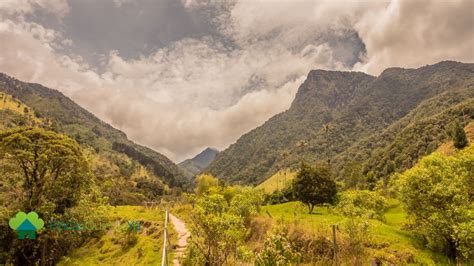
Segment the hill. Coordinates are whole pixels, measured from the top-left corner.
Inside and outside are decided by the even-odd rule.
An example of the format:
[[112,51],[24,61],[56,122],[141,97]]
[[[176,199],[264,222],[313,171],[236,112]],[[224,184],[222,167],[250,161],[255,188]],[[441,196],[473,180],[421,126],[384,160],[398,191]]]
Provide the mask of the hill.
[[207,167],[208,167],[215,158],[219,152],[217,149],[210,148],[208,147],[200,153],[191,159],[184,160],[184,161],[178,164],[178,165],[184,173],[186,177],[191,178],[200,173]]
[[265,193],[270,194],[276,191],[281,190],[285,188],[289,185],[290,185],[293,180],[296,176],[296,172],[293,172],[287,169],[285,169],[276,173],[267,179],[263,182],[256,186],[257,189],[262,189]]
[[[183,174],[174,163],[162,154],[128,140],[125,134],[102,121],[89,112],[78,105],[58,91],[36,84],[22,82],[4,74],[0,74],[0,129],[6,129],[21,126],[36,126],[62,133],[76,140],[88,153],[94,174],[99,181],[103,189],[107,191],[112,204],[135,204],[147,199],[152,199],[161,194],[169,187],[182,185],[184,180]],[[116,201],[112,200],[111,194],[116,195]]]
[[422,156],[432,152],[447,139],[445,129],[453,120],[458,119],[465,125],[474,118],[474,65],[448,61],[415,69],[389,68],[376,78],[363,73],[316,70],[311,71],[305,81],[300,87],[290,109],[271,118],[261,126],[247,133],[219,154],[207,170],[217,177],[226,179],[231,182],[258,184],[281,169],[294,167],[302,160],[314,163],[329,163],[340,179],[346,176],[373,174],[377,179],[409,168]]

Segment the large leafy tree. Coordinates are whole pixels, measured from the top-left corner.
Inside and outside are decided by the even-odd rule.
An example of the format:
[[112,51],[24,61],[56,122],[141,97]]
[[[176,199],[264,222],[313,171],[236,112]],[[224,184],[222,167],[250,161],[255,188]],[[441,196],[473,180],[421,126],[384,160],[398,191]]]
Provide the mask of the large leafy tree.
[[401,175],[399,183],[401,198],[406,207],[408,213],[413,220],[413,225],[416,231],[424,236],[430,247],[442,250],[452,258],[473,262],[474,256],[472,245],[474,238],[474,211],[473,207],[474,175],[474,146],[470,146],[453,156],[445,156],[439,153],[435,153],[422,159],[418,165]]
[[57,220],[61,221],[78,220],[86,222],[99,219],[92,210],[93,198],[97,198],[98,194],[91,192],[91,179],[88,163],[79,146],[75,141],[63,135],[37,128],[18,128],[0,132],[0,264],[31,265],[39,264],[52,265],[73,246],[83,241],[83,235],[72,232],[64,232],[60,235],[40,233],[35,241],[19,241],[12,230],[8,230],[8,219],[19,210],[26,212],[35,211],[45,221]]
[[309,213],[313,213],[314,206],[325,203],[333,203],[337,192],[336,184],[332,177],[330,170],[327,166],[320,165],[322,166],[311,167],[305,163],[302,163],[299,171],[296,177],[293,181],[293,188],[295,197],[308,206]]
[[62,213],[68,208],[76,204],[79,199],[82,190],[89,180],[88,176],[90,172],[87,161],[82,153],[79,145],[73,140],[64,135],[59,134],[38,128],[18,128],[0,133],[0,159],[10,167],[10,172],[17,173],[21,178],[21,190],[22,207],[24,211],[37,211],[41,206],[50,205],[54,206],[53,212],[58,213]]

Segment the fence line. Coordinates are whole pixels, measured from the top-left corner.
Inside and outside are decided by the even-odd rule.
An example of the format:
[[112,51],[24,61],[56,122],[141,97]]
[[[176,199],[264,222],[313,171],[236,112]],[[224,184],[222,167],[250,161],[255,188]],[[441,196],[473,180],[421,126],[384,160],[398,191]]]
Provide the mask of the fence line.
[[165,215],[164,234],[163,250],[162,261],[162,266],[168,266],[168,244],[169,242],[168,237],[168,233],[167,229],[168,225],[169,215],[168,208],[166,208]]

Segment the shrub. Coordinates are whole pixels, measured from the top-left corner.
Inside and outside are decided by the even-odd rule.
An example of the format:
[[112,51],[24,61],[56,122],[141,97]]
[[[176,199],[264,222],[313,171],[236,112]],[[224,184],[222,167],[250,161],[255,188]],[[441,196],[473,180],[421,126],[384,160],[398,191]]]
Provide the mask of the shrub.
[[387,207],[385,198],[381,196],[375,192],[366,190],[359,191],[347,191],[340,194],[339,201],[337,205],[337,210],[342,214],[346,216],[352,217],[356,216],[361,217],[373,218],[384,221],[384,213]]

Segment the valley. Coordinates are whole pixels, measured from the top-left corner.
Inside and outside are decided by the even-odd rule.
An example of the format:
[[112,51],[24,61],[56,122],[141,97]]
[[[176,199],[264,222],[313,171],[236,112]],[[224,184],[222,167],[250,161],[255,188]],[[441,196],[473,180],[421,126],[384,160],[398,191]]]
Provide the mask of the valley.
[[[299,88],[291,107],[246,134],[221,152],[209,147],[193,158],[176,164],[164,155],[129,140],[125,134],[104,122],[56,90],[37,84],[23,82],[0,73],[0,244],[0,263],[10,265],[352,265],[468,265],[473,259],[472,203],[474,186],[474,64],[445,61],[416,69],[389,68],[376,77],[359,72],[312,70]],[[36,212],[44,222],[44,228],[37,231],[37,238],[20,241],[7,222],[19,211]],[[82,224],[108,224],[107,228],[88,230],[52,230],[52,221],[71,221]],[[164,240],[165,209],[170,210],[170,225]],[[165,264],[163,260],[163,242],[169,247]]]

